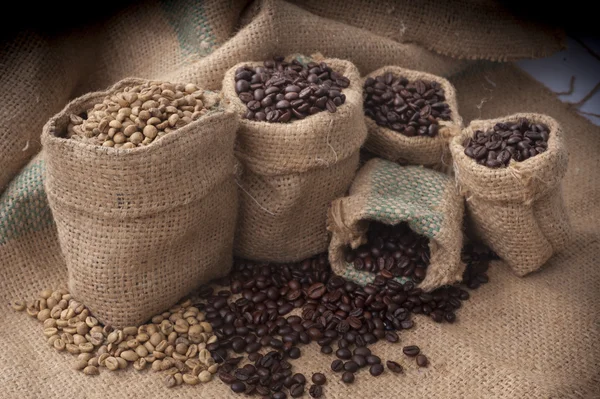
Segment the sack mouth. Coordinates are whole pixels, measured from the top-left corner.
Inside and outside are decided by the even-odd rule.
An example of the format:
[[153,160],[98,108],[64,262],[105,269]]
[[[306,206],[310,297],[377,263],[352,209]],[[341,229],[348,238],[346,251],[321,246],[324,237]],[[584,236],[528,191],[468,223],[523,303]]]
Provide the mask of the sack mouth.
[[[263,62],[242,62],[229,69],[223,79],[223,94],[228,107],[240,117],[240,128],[243,132],[238,135],[235,152],[237,157],[244,161],[244,166],[253,172],[264,175],[277,175],[306,172],[312,169],[323,169],[334,165],[358,152],[367,136],[366,125],[355,126],[354,118],[362,120],[362,115],[356,115],[359,106],[362,111],[362,90],[360,84],[360,75],[356,67],[349,61],[330,58],[318,59],[325,63],[336,72],[350,79],[350,85],[342,90],[346,97],[346,102],[333,114],[325,110],[302,119],[286,123],[274,123],[244,119],[243,115],[247,112],[247,107],[239,98],[235,90],[235,70],[247,66],[253,67],[262,66]],[[322,129],[326,133],[321,135],[315,134],[315,129]],[[260,153],[256,151],[249,151],[248,148],[265,149]],[[272,148],[276,139],[278,148]],[[292,57],[302,59],[299,54]]]
[[[559,184],[566,173],[568,161],[568,154],[564,146],[564,141],[561,128],[558,122],[549,116],[535,113],[518,113],[507,116],[488,120],[474,120],[457,136],[452,139],[450,146],[453,158],[456,181],[462,194],[466,195],[468,200],[471,195],[491,201],[516,202],[524,202],[529,203],[535,199],[544,195]],[[549,129],[548,147],[546,151],[521,162],[511,160],[508,166],[503,168],[491,168],[479,164],[464,153],[465,149],[464,143],[468,138],[472,138],[477,130],[485,131],[494,127],[497,123],[516,122],[523,117],[531,122],[545,124]]]

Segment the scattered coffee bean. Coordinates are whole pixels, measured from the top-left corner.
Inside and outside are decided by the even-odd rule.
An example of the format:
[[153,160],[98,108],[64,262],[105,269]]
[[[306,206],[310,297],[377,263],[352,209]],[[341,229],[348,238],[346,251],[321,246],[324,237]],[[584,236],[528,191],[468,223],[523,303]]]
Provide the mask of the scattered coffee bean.
[[378,376],[382,374],[384,370],[384,368],[382,364],[375,364],[370,367],[370,374],[374,376]]
[[342,381],[345,383],[349,384],[354,382],[355,378],[354,374],[351,372],[345,371],[342,376]]
[[439,120],[451,120],[451,111],[446,101],[444,90],[439,83],[434,81],[418,80],[410,82],[403,77],[398,77],[389,72],[384,75],[365,79],[363,95],[365,115],[376,121],[378,125],[386,127],[409,137],[420,136],[435,137],[439,131]]
[[328,345],[326,345],[321,347],[321,353],[327,354],[331,354],[333,351],[332,347]]
[[252,120],[283,123],[304,118],[319,112],[326,110],[331,113],[336,112],[338,107],[345,103],[346,96],[341,91],[350,85],[349,79],[333,70],[323,62],[319,63],[311,62],[304,66],[297,59],[286,63],[281,56],[265,62],[263,66],[257,67],[242,67],[237,70],[235,76],[235,89],[241,101],[245,103],[248,110],[244,117]]
[[309,390],[309,395],[313,398],[317,399],[321,397],[322,396],[323,388],[319,385],[312,385]]
[[419,367],[427,367],[428,363],[428,360],[426,356],[422,354],[419,354],[416,358],[416,362]]
[[408,356],[413,357],[417,356],[420,352],[420,348],[418,346],[412,345],[411,346],[407,346],[403,347],[403,353]]
[[389,370],[395,373],[402,373],[403,371],[403,367],[398,363],[394,361],[387,361],[386,364]]
[[477,130],[472,138],[467,139],[464,144],[465,149],[464,153],[478,163],[491,168],[507,167],[512,159],[519,163],[546,151],[548,147],[548,141],[550,132],[547,126],[543,124],[536,124],[532,123],[523,117],[522,119],[514,123],[497,123],[493,128],[486,131]]
[[337,372],[338,372],[342,371],[344,367],[344,362],[341,360],[337,359],[332,362],[331,367],[332,371]]
[[359,367],[359,365],[355,362],[351,360],[344,364],[344,370],[347,371],[354,373],[354,372],[358,371]]
[[312,382],[317,385],[321,385],[325,384],[326,380],[326,378],[324,374],[320,373],[314,373],[312,376]]

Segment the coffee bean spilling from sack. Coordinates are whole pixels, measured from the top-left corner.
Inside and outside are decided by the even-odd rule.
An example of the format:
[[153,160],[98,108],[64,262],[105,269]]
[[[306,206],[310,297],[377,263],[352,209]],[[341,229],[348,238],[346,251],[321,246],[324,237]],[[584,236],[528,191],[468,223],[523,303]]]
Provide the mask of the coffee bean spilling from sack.
[[365,79],[363,96],[365,115],[376,121],[378,125],[386,127],[410,137],[417,136],[435,137],[439,131],[438,120],[451,120],[451,111],[446,101],[444,90],[439,83],[434,81],[418,80],[410,83],[405,77],[397,77],[388,72],[384,75]]
[[376,273],[385,278],[405,277],[410,278],[416,283],[420,283],[425,278],[429,259],[429,238],[414,233],[405,222],[394,226],[390,226],[382,223],[370,222],[366,243],[354,250],[349,248],[346,254],[346,262],[353,264],[355,269]]
[[43,334],[47,337],[49,345],[59,351],[65,351],[78,356],[74,368],[88,375],[96,375],[102,367],[114,371],[127,368],[130,363],[138,371],[146,369],[166,372],[165,384],[169,387],[184,384],[194,385],[210,381],[219,368],[206,347],[215,343],[217,338],[213,333],[212,326],[206,321],[205,314],[195,307],[189,299],[184,301],[165,312],[152,318],[151,323],[136,327],[126,327],[122,329],[114,329],[110,326],[102,326],[84,305],[71,298],[69,292],[65,289],[56,291],[48,290],[42,291],[39,299],[26,303],[17,300],[13,304],[14,310],[23,311],[43,322],[44,327]]
[[518,162],[524,161],[546,151],[548,146],[549,132],[548,127],[542,124],[534,124],[525,119],[521,119],[516,123],[497,123],[493,128],[484,132],[479,130],[475,132],[474,137],[467,139],[464,145],[466,155],[474,159],[480,164],[491,168],[506,167],[512,159]]
[[293,60],[289,63],[284,61],[282,57],[274,57],[274,59],[265,61],[263,67],[242,67],[237,70],[235,76],[235,88],[240,100],[246,104],[248,110],[244,118],[253,120],[282,123],[304,118],[322,111],[336,112],[338,107],[344,104],[346,98],[342,91],[350,85],[349,79],[334,71],[324,62],[319,63],[311,62],[304,66],[298,60]]
[[[347,383],[354,382],[354,373],[368,367],[372,375],[378,376],[385,371],[375,364],[382,364],[382,360],[367,347],[381,339],[394,344],[400,340],[396,330],[413,328],[414,323],[411,317],[413,313],[427,314],[436,322],[454,322],[456,318],[454,311],[461,306],[461,301],[469,298],[469,293],[458,287],[442,287],[427,294],[410,282],[403,284],[377,275],[373,283],[363,287],[339,276],[332,276],[326,253],[301,262],[278,265],[236,260],[230,276],[217,282],[230,288],[216,291],[210,286],[203,286],[197,294],[201,300],[194,304],[205,313],[220,340],[207,346],[217,363],[222,364],[218,375],[234,392],[284,398],[286,389],[293,398],[305,392],[306,376],[293,371],[292,362],[303,354],[300,346],[316,341],[324,355],[335,353],[337,358],[330,367],[335,371],[344,373],[342,380]],[[402,373],[403,366],[390,359],[386,364],[393,373]],[[307,391],[314,397],[319,397],[323,390],[313,386]],[[317,386],[326,380],[316,373],[311,380]],[[419,358],[416,365],[427,366],[427,358]],[[243,354],[247,354],[250,362],[242,367]],[[300,309],[302,315],[289,315],[292,311]]]
[[71,121],[68,126],[67,137],[79,139],[89,139],[94,143],[107,147],[130,149],[146,145],[163,136],[194,121],[207,112],[203,99],[203,91],[199,89],[193,84],[173,84],[166,82],[149,82],[138,86],[128,87],[103,99],[102,103],[97,104],[84,115],[71,115]]

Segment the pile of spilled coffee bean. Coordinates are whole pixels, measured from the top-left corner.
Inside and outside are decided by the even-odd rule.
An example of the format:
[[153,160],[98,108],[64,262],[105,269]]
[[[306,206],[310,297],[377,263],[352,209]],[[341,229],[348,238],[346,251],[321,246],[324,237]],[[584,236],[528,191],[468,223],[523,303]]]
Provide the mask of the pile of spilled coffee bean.
[[377,273],[385,278],[403,277],[410,278],[416,283],[420,283],[425,278],[430,254],[428,238],[413,232],[405,222],[392,226],[377,222],[371,222],[367,235],[367,242],[354,250],[348,248],[345,257],[346,262],[353,264],[356,270]]
[[511,159],[520,162],[528,159],[546,151],[548,146],[549,130],[547,126],[543,124],[535,124],[530,122],[526,119],[522,118],[517,123],[497,123],[493,128],[486,131],[477,130],[472,138],[467,139],[464,144],[465,149],[464,153],[471,158],[476,160],[478,164],[492,168],[505,167],[510,163]]
[[164,381],[168,388],[183,384],[192,385],[209,382],[219,367],[206,347],[215,343],[218,337],[213,334],[212,326],[206,321],[205,314],[192,305],[192,301],[188,298],[162,314],[154,316],[149,323],[138,327],[132,326],[117,329],[107,325],[101,325],[85,306],[72,298],[66,289],[41,291],[39,298],[28,303],[21,301],[15,301],[11,304],[15,310],[24,312],[44,323],[43,335],[47,337],[49,346],[60,352],[65,351],[78,356],[73,368],[87,375],[97,375],[102,368],[112,371],[125,369],[131,364],[134,369],[140,371],[146,369],[165,372],[166,376]]
[[70,122],[67,129],[67,138],[85,140],[106,147],[129,149],[147,145],[167,134],[192,122],[208,112],[208,105],[203,91],[193,84],[186,85],[152,81],[143,84],[125,87],[118,91],[104,98],[102,102],[80,115],[70,115]]
[[389,72],[383,75],[374,78],[370,77],[365,80],[363,96],[365,115],[376,121],[378,125],[386,127],[409,137],[417,136],[434,137],[439,133],[439,120],[451,120],[451,111],[446,101],[445,92],[438,82],[419,79],[411,82],[403,77],[398,77]]
[[[193,304],[204,312],[219,340],[207,346],[216,362],[221,365],[217,376],[236,393],[257,394],[274,398],[299,397],[305,392],[308,381],[304,374],[293,371],[292,362],[303,354],[300,346],[316,342],[325,356],[333,354],[338,358],[331,363],[331,370],[342,373],[341,380],[346,383],[355,382],[355,372],[368,367],[371,376],[379,376],[386,370],[382,360],[367,347],[381,340],[391,343],[399,342],[398,330],[413,328],[412,313],[429,314],[434,321],[454,322],[456,318],[454,311],[461,306],[461,301],[469,298],[469,294],[458,286],[444,287],[426,294],[411,281],[403,283],[376,275],[374,282],[363,287],[332,273],[325,253],[301,262],[285,264],[262,264],[237,259],[228,277],[219,280],[215,284],[228,287],[217,290],[210,285],[202,286],[196,295],[199,299]],[[307,390],[313,398],[321,397],[326,379],[318,370],[311,370],[313,385]],[[427,367],[429,361],[417,346],[409,345],[404,348],[405,356],[414,357],[417,367]],[[388,359],[385,364],[391,373],[403,373],[404,367],[395,359]],[[301,310],[300,315],[290,312]]]
[[338,107],[344,104],[346,97],[341,91],[350,85],[349,79],[333,70],[325,63],[310,62],[305,66],[295,59],[288,63],[281,57],[274,57],[273,60],[264,61],[264,66],[255,67],[245,66],[235,71],[235,90],[240,100],[245,103],[248,110],[245,115],[246,119],[271,122],[288,122],[306,117],[326,110],[331,113],[336,112]]

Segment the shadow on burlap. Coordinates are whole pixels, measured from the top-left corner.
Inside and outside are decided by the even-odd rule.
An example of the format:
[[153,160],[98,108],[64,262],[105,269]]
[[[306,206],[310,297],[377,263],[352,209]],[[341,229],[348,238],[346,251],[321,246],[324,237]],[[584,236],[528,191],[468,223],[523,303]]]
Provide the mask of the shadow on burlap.
[[[466,123],[474,119],[493,118],[517,112],[536,112],[551,115],[562,125],[570,155],[570,163],[564,182],[565,199],[574,233],[573,243],[564,251],[553,257],[543,269],[523,279],[514,276],[506,265],[496,261],[490,269],[490,283],[479,289],[458,313],[458,323],[439,325],[416,316],[416,329],[401,334],[401,344],[375,344],[374,351],[383,358],[401,362],[407,369],[404,375],[393,375],[387,371],[376,379],[362,371],[353,385],[346,386],[328,369],[333,357],[319,353],[316,345],[304,346],[302,358],[294,362],[295,371],[306,373],[321,371],[327,375],[326,398],[365,397],[472,398],[591,398],[600,396],[600,333],[598,324],[600,281],[600,269],[597,264],[600,243],[597,222],[600,218],[600,129],[576,114],[538,83],[511,65],[480,63],[464,68],[467,63],[435,55],[414,45],[406,45],[339,23],[324,24],[322,20],[285,3],[268,1],[251,22],[232,39],[208,56],[184,68],[175,69],[175,64],[144,74],[134,69],[126,72],[131,75],[189,80],[214,88],[227,68],[244,59],[259,59],[277,52],[287,53],[320,50],[326,56],[348,58],[357,65],[363,75],[388,63],[448,76],[456,88],[461,115]],[[0,197],[0,299],[0,398],[83,398],[128,397],[218,398],[237,397],[220,380],[201,386],[187,386],[167,390],[159,373],[129,370],[116,373],[102,371],[99,376],[88,377],[70,368],[75,359],[72,355],[56,352],[48,347],[43,336],[41,323],[9,308],[10,299],[31,299],[41,288],[66,286],[66,268],[59,249],[54,226],[51,222],[40,176],[44,167],[43,154],[29,161]],[[401,345],[418,344],[431,361],[430,368],[417,370],[401,353]],[[48,107],[38,129],[34,126],[17,138],[16,150],[21,151],[27,139],[39,137],[42,123],[56,111]],[[299,35],[278,42],[277,37],[293,18],[299,18]],[[123,77],[116,74],[99,80],[97,84],[105,86]],[[11,167],[13,175],[35,151],[30,152]],[[56,97],[55,108],[63,108],[67,95]],[[11,159],[15,152],[2,152],[1,160]],[[234,55],[234,41],[239,42],[240,53]],[[219,64],[215,54],[220,54],[226,60]],[[3,174],[3,185],[12,175]],[[354,42],[358,44],[347,48],[341,45]],[[322,42],[314,42],[315,37],[324,37]],[[28,103],[34,98],[29,91]]]

